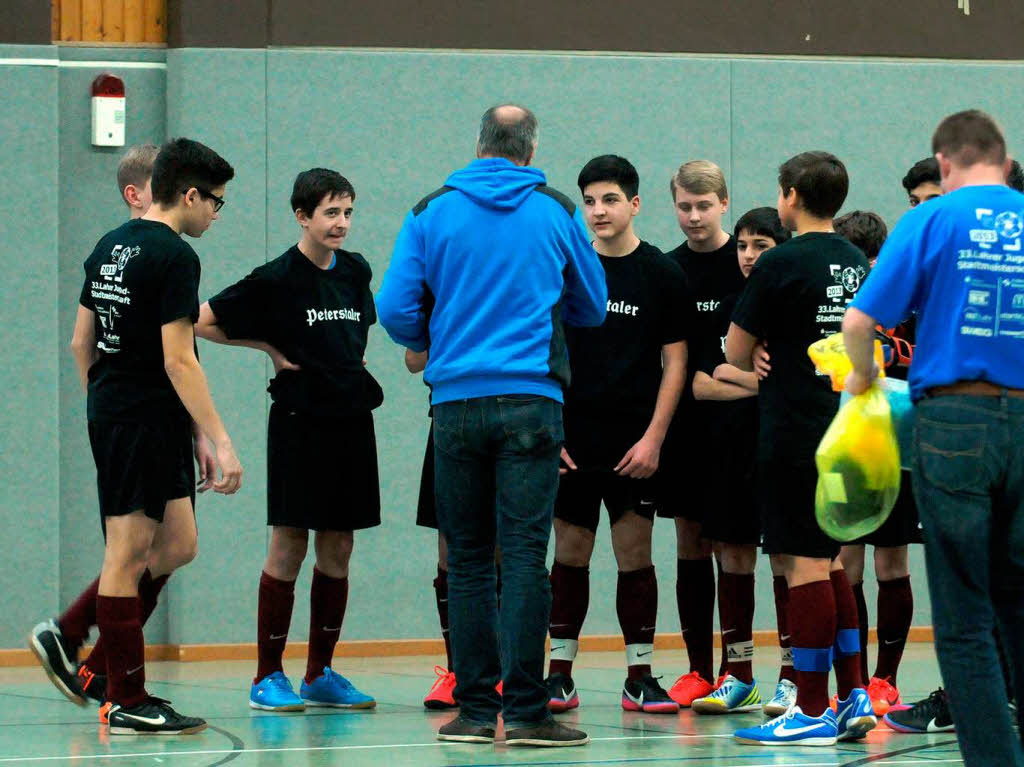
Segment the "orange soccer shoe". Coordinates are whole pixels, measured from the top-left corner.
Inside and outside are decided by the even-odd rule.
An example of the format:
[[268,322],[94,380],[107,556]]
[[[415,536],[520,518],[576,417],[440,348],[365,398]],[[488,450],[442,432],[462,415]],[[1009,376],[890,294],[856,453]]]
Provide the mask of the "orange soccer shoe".
[[902,703],[898,688],[890,683],[889,678],[883,679],[876,677],[872,677],[867,688],[867,692],[871,702],[876,717],[882,717],[892,709]]
[[456,684],[455,673],[437,665],[434,670],[438,677],[429,691],[423,702],[426,708],[436,710],[451,709],[459,706],[454,697],[454,691]]
[[694,700],[707,696],[716,688],[701,676],[699,672],[693,671],[678,678],[668,692],[669,697],[682,707],[690,707]]

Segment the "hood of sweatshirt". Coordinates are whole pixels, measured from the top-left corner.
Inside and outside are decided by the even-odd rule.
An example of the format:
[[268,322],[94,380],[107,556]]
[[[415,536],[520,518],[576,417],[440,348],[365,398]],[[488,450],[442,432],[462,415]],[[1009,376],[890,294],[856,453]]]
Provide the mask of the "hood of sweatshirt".
[[547,184],[545,174],[539,169],[528,166],[518,166],[508,160],[501,158],[487,158],[473,161],[467,166],[451,174],[446,181],[445,185],[462,192],[479,205],[500,210],[513,210],[519,207],[536,187]]

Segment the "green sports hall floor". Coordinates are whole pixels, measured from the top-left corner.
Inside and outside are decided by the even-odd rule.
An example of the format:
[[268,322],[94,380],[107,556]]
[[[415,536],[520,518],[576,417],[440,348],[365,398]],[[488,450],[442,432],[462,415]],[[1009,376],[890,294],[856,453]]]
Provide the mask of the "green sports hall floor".
[[[204,716],[211,726],[200,735],[172,737],[110,737],[98,723],[96,707],[78,708],[59,695],[39,668],[0,668],[0,765],[159,765],[169,767],[231,765],[235,767],[401,765],[637,765],[827,767],[835,765],[932,765],[962,763],[954,735],[904,735],[880,725],[864,742],[829,748],[794,747],[772,748],[739,745],[730,737],[734,728],[760,722],[759,713],[722,717],[698,716],[689,711],[672,717],[622,712],[619,702],[623,674],[621,653],[592,653],[579,656],[574,676],[581,694],[582,708],[561,718],[588,731],[592,741],[587,747],[558,749],[510,749],[503,746],[442,744],[435,740],[435,730],[452,716],[450,712],[427,712],[420,701],[434,678],[432,657],[344,659],[334,667],[379,701],[376,710],[363,713],[314,708],[311,713],[271,714],[249,710],[246,702],[254,664],[247,662],[191,663],[152,663],[146,668],[150,693],[172,700],[181,712]],[[923,698],[938,685],[938,669],[931,644],[910,644],[900,674],[901,692],[907,702]],[[683,668],[683,651],[658,652],[655,667],[666,687]],[[763,689],[774,688],[776,651],[764,651],[754,666]],[[295,681],[304,668],[304,662],[288,662],[285,669]]]

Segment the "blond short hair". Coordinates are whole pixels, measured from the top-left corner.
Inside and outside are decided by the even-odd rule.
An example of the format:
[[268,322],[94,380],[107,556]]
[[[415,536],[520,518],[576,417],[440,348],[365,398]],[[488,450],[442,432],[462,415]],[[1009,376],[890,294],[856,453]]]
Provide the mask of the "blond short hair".
[[146,143],[133,146],[129,148],[119,163],[117,171],[117,180],[119,192],[123,199],[125,187],[131,185],[141,188],[151,179],[155,160],[160,150],[156,145]]
[[708,160],[694,160],[681,165],[670,181],[670,190],[674,197],[677,188],[681,188],[692,194],[702,195],[707,194],[716,194],[721,202],[728,199],[728,192],[724,173],[718,165]]

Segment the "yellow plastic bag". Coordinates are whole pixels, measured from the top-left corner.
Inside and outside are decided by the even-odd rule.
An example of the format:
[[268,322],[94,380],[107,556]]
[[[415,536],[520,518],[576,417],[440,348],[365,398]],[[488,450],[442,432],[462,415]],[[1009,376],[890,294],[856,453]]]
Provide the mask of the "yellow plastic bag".
[[[816,460],[819,476],[816,490],[815,507],[818,524],[825,533],[836,540],[846,542],[874,532],[886,521],[895,503],[900,487],[900,456],[889,401],[877,382],[867,392],[853,397],[841,407],[816,451]],[[813,345],[808,351],[819,370],[832,376],[833,384],[839,382],[839,388],[851,368],[841,336],[837,334]],[[876,344],[876,354],[880,354],[880,344]]]

